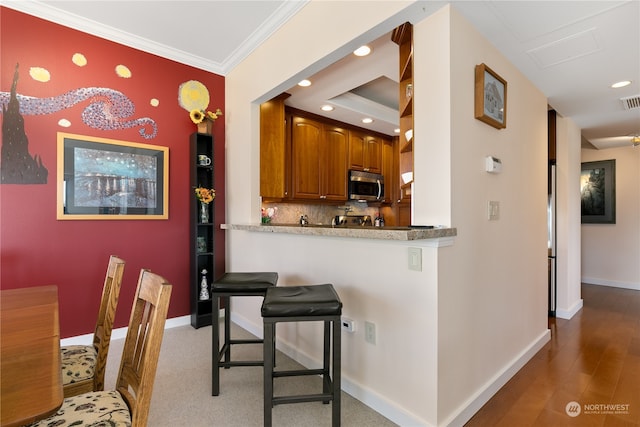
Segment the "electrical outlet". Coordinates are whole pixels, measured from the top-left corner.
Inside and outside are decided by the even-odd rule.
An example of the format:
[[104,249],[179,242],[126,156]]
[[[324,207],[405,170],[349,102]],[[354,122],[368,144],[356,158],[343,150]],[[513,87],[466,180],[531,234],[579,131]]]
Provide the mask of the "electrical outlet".
[[355,322],[352,320],[348,318],[342,318],[341,321],[342,329],[348,332],[354,333],[355,329]]
[[365,341],[371,344],[375,345],[376,343],[376,331],[375,324],[371,322],[366,321],[364,322],[365,330]]

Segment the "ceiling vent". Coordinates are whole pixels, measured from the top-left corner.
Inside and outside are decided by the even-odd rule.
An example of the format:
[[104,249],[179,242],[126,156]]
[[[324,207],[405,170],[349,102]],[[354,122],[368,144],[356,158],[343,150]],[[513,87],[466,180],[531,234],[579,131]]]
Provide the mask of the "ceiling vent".
[[628,97],[620,98],[621,101],[625,110],[629,110],[636,109],[640,108],[640,95],[636,95]]

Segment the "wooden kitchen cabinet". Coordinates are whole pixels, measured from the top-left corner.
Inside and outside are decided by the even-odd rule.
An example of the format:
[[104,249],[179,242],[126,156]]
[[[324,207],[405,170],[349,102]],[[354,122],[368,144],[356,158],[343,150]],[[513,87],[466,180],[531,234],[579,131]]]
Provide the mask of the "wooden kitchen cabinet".
[[384,193],[384,198],[383,203],[391,203],[397,198],[398,178],[397,156],[394,141],[389,139],[382,140],[382,151],[381,149],[382,163],[381,172],[383,175],[385,180]]
[[382,173],[382,149],[383,139],[378,137],[367,135],[363,132],[351,130],[349,133],[349,169],[358,170],[375,173]]
[[[415,138],[413,133],[414,123],[413,109],[414,101],[413,78],[413,53],[412,32],[413,28],[411,23],[407,22],[393,30],[392,39],[399,47],[399,99],[400,121],[400,131],[398,148],[399,202],[398,211],[399,225],[411,225],[410,207],[411,197],[411,187],[413,180],[414,161],[413,148]],[[411,177],[406,182],[402,179],[403,175]]]
[[322,123],[305,117],[292,116],[291,139],[292,181],[292,199],[301,199],[343,201],[347,201],[347,163],[348,131],[340,127]]
[[260,195],[265,199],[285,199],[290,196],[291,164],[291,154],[287,126],[287,119],[284,101],[291,95],[283,94],[260,105]]

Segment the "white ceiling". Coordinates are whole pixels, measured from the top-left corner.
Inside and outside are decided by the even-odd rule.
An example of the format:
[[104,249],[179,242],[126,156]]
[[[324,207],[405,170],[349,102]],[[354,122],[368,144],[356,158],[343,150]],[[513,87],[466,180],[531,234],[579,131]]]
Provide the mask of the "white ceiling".
[[[640,133],[640,108],[625,110],[621,98],[640,96],[640,1],[497,1],[449,1],[464,16],[547,96],[550,104],[560,115],[571,118],[582,130],[582,136],[598,149],[629,145],[631,136]],[[305,5],[307,1],[114,1],[96,0],[74,1],[24,1],[3,1],[3,5],[167,58],[223,75],[227,73],[288,19]],[[397,103],[394,99],[397,82],[397,47],[390,42],[390,35],[386,34],[373,42],[374,54],[366,58],[346,57],[310,77],[315,83],[307,89],[291,88],[288,104],[320,115],[319,104],[332,103],[337,109],[326,116],[365,127],[359,120],[366,114],[376,119],[370,128],[390,135],[397,124]],[[632,80],[631,85],[621,89],[611,89],[610,84],[621,80]],[[430,1],[425,9],[433,10],[437,3]]]

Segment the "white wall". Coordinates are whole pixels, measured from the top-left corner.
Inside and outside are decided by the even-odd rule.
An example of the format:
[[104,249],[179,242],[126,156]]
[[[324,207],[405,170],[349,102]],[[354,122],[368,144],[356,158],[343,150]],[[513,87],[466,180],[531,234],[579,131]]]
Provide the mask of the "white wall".
[[[236,231],[227,231],[227,271],[266,270],[278,271],[281,285],[333,282],[345,305],[344,313],[355,320],[361,332],[344,338],[342,374],[346,389],[403,425],[436,425],[436,345],[435,250],[426,248],[423,252],[423,273],[408,272],[406,246],[401,244],[389,244],[357,239],[333,239],[293,235],[277,235]],[[267,99],[292,86],[298,81],[350,52],[361,43],[385,34],[405,21],[406,17],[396,15],[411,2],[332,2],[314,1],[309,3],[266,42],[226,76],[226,87],[227,219],[230,223],[259,222],[259,142],[258,103]],[[314,330],[306,325],[295,331],[279,327],[278,338],[286,347],[300,352],[299,361],[312,360],[321,341]],[[260,329],[259,300],[236,299],[232,312],[246,327],[256,332]],[[376,346],[363,342],[363,320],[373,321],[377,327],[379,341]],[[413,16],[427,13],[418,7]]]
[[616,224],[585,224],[581,225],[582,237],[582,281],[586,283],[620,287],[640,290],[640,148],[631,146],[602,150],[582,149],[582,162],[616,159]]
[[[450,223],[459,230],[454,246],[440,251],[438,286],[438,425],[460,425],[548,339],[547,318],[547,243],[546,239],[547,102],[545,97],[453,8],[447,8],[414,26],[415,75],[428,77],[415,83],[416,109],[416,180],[433,171],[450,170],[450,175],[430,174],[431,185],[451,186],[450,194],[441,199],[443,204],[450,203]],[[474,66],[484,62],[508,82],[507,129],[498,130],[474,118]],[[488,154],[502,159],[503,173],[491,174],[484,171],[484,159]],[[500,220],[487,220],[487,203],[491,200],[500,202]],[[441,201],[431,199],[431,193],[416,182],[413,196],[437,205]],[[432,113],[436,104],[442,108],[438,116],[422,115],[422,101],[430,98]],[[429,95],[442,91],[437,86],[448,81],[449,101],[434,98]]]
[[[546,244],[546,99],[486,41],[455,13],[450,18],[448,8],[421,23],[434,7],[433,2],[419,2],[411,12],[415,26],[415,96],[415,223],[438,223],[460,228],[452,246],[430,247],[428,242],[399,243],[235,231],[228,231],[228,271],[271,270],[280,272],[280,285],[333,282],[343,299],[345,315],[354,319],[362,331],[364,319],[375,323],[378,331],[378,345],[366,344],[361,332],[343,337],[343,375],[346,390],[402,425],[460,425],[533,353],[548,337],[546,326],[547,259]],[[332,62],[363,42],[384,34],[407,19],[399,14],[407,2],[338,2],[312,1],[226,77],[227,218],[230,223],[258,223],[259,201],[259,147],[257,103],[287,89],[312,70],[320,69],[327,54]],[[509,82],[508,122],[506,130],[497,130],[473,118],[474,65],[485,62]],[[314,362],[319,345],[318,330],[305,325],[298,328],[278,328],[282,347],[303,362]],[[232,317],[254,332],[261,330],[258,299],[236,299]],[[423,245],[423,272],[407,270],[407,247]],[[505,167],[501,175],[489,175],[482,170],[485,155],[501,157]],[[493,222],[486,221],[486,201],[501,201],[501,220]]]
[[558,115],[556,122],[556,213],[556,260],[557,302],[556,313],[557,317],[568,319],[572,318],[582,307],[580,273],[580,247],[581,243],[580,226],[580,151],[581,139],[580,130],[572,120],[564,118]]

